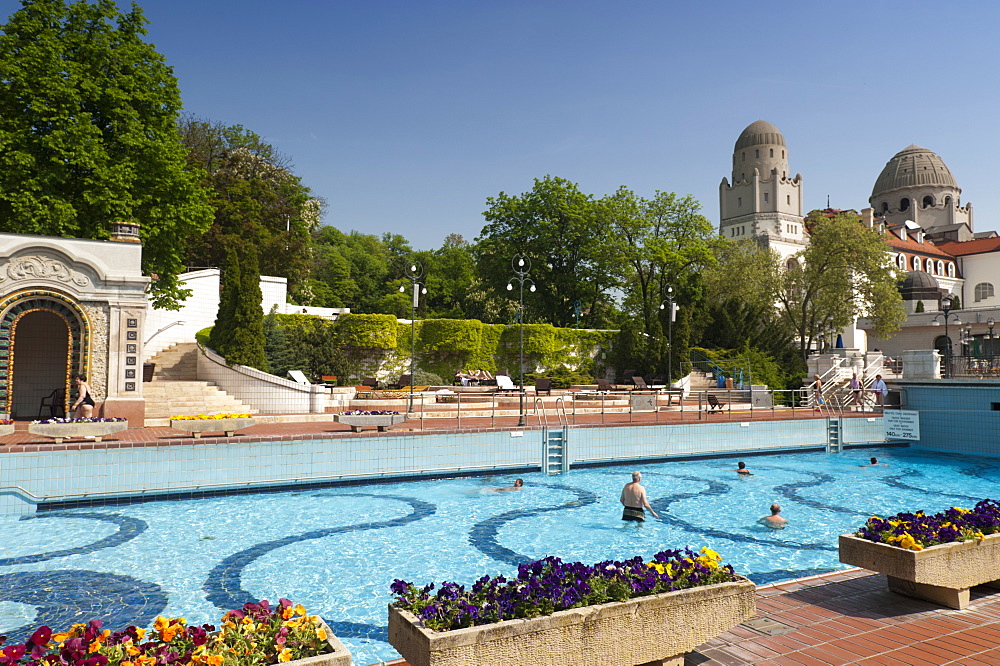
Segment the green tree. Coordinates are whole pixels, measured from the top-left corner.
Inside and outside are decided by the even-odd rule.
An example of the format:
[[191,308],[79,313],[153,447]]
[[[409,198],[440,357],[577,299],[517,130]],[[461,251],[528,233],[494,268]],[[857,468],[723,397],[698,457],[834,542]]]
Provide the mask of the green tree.
[[227,239],[250,240],[258,247],[262,274],[287,278],[289,295],[295,301],[308,300],[311,234],[319,224],[323,202],[311,196],[309,189],[290,171],[289,160],[255,133],[239,125],[229,126],[185,116],[179,125],[191,167],[204,174],[203,185],[212,192],[211,202],[215,210],[214,221],[206,233],[189,239],[187,259],[189,265],[218,266],[224,259]]
[[607,292],[618,284],[603,241],[608,229],[603,226],[602,207],[592,196],[581,192],[576,184],[557,177],[548,176],[536,180],[531,192],[513,196],[503,193],[487,199],[488,209],[483,213],[487,222],[478,238],[475,253],[479,275],[486,287],[505,294],[508,279],[513,275],[511,261],[515,254],[523,253],[532,260],[530,276],[538,288],[533,294],[525,290],[526,321],[541,321],[560,326],[572,326],[574,319],[574,304],[578,301],[584,306],[583,325],[593,327],[605,326],[612,306]]
[[208,227],[213,215],[196,173],[185,169],[185,152],[178,135],[176,121],[182,104],[176,78],[154,46],[144,41],[146,21],[138,5],[123,14],[112,0],[68,2],[64,0],[32,0],[12,15],[0,36],[0,187],[0,231],[100,239],[109,238],[111,224],[117,221],[138,221],[143,242],[143,270],[155,276],[150,293],[155,307],[175,307],[187,293],[178,287],[177,276],[184,268],[184,242]]
[[264,317],[261,305],[260,275],[256,245],[251,242],[240,243],[237,239],[231,239],[226,243],[229,248],[223,272],[223,280],[218,314],[210,338],[211,347],[226,359],[227,364],[239,364],[267,371],[268,367],[265,355]]
[[868,318],[877,337],[886,337],[899,328],[906,317],[897,287],[896,269],[887,258],[888,246],[880,232],[860,224],[860,216],[854,210],[842,211],[830,216],[819,210],[810,213],[806,220],[811,243],[786,266],[778,299],[783,318],[796,335],[803,360],[819,337],[852,324],[860,317]]
[[677,288],[691,272],[699,272],[714,263],[712,248],[718,239],[713,226],[700,212],[700,204],[691,196],[679,197],[673,193],[657,191],[652,199],[645,199],[622,186],[615,194],[601,200],[610,233],[606,235],[609,256],[620,259],[609,264],[615,267],[626,296],[625,310],[639,312],[645,333],[652,335],[657,333],[657,314],[669,287]]

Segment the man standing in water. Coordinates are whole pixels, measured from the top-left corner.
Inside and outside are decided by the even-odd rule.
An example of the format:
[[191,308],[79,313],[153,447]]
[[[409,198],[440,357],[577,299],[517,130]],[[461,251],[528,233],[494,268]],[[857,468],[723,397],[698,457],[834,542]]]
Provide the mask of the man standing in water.
[[641,472],[636,471],[632,473],[632,481],[624,486],[621,494],[620,501],[624,506],[622,521],[632,521],[641,522],[645,520],[644,508],[648,510],[655,518],[659,518],[648,502],[645,490],[641,484],[642,477]]
[[770,508],[771,515],[763,517],[758,520],[758,523],[772,529],[782,529],[786,526],[788,521],[779,515],[781,510],[780,504],[772,504]]

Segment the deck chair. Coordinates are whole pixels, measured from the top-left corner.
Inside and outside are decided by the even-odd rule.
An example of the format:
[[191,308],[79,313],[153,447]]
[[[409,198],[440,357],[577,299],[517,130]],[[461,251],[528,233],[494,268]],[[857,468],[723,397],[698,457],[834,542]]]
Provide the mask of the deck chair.
[[609,381],[605,379],[596,379],[597,389],[598,392],[608,392],[612,390],[612,387]]
[[399,377],[396,383],[389,388],[397,389],[401,389],[405,387],[410,387],[413,383],[412,375],[408,374],[404,374]]
[[515,392],[520,390],[514,383],[510,377],[505,375],[496,375],[495,377],[497,384],[497,392]]
[[621,383],[625,384],[629,383],[634,375],[635,375],[636,371],[635,369],[627,369],[622,372],[622,379]]
[[49,395],[42,398],[37,416],[41,416],[44,408],[48,407],[52,418],[65,417],[65,388],[54,389]]
[[708,412],[713,412],[717,411],[721,413],[726,405],[728,403],[723,403],[718,400],[716,396],[711,394],[707,394],[707,399],[709,406]]
[[378,383],[376,377],[367,377],[362,380],[361,385],[369,388],[373,390],[377,388]]
[[544,393],[551,396],[551,383],[550,379],[546,378],[537,378],[535,381],[535,391],[536,395],[540,395]]
[[646,382],[643,377],[634,374],[631,378],[634,388],[633,390],[650,390],[649,386]]

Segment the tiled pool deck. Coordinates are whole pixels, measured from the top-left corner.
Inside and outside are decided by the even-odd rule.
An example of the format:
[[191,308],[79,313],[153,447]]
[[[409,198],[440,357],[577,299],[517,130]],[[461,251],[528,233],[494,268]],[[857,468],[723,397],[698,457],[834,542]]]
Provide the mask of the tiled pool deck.
[[[837,664],[996,664],[1000,666],[1000,593],[987,588],[974,588],[971,606],[959,612],[889,592],[884,576],[856,569],[758,587],[758,620],[767,619],[763,626],[741,625],[687,654],[686,664],[832,665]],[[171,444],[209,443],[213,438],[194,439],[167,427],[136,428],[112,436],[100,444],[84,440],[68,441],[57,447],[48,439],[27,433],[27,423],[19,423],[15,433],[0,440],[14,450],[48,449],[109,448]],[[261,423],[238,433],[234,439],[245,441],[273,441],[357,435],[321,414],[308,421],[287,417],[279,422]],[[577,416],[578,425],[653,425],[697,421],[698,414],[672,412],[653,414],[617,414]],[[795,414],[755,410],[702,416],[706,420],[776,420],[820,417],[798,409]],[[461,429],[515,428],[517,418],[499,418],[492,422],[488,419],[462,419]],[[426,432],[454,431],[459,425],[455,420],[437,419],[422,426]],[[418,429],[413,421],[392,428],[390,432]],[[845,414],[844,417],[864,417],[872,414]],[[407,662],[399,660],[385,663],[402,666]],[[365,436],[381,436],[376,431],[366,431]],[[538,425],[532,418],[528,426]]]

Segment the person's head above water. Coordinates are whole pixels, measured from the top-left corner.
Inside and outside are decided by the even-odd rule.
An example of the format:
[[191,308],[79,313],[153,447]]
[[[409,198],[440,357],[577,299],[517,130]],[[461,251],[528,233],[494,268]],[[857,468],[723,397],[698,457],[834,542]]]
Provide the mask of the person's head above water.
[[770,506],[770,510],[772,515],[777,515],[780,513],[781,509],[780,505],[779,505],[775,503]]
[[745,469],[746,467],[746,466],[745,462],[740,461],[739,463],[738,461],[738,469]]
[[519,478],[517,478],[514,483],[514,487],[518,487],[519,488],[523,486],[523,479]]
[[875,457],[871,457],[870,460],[870,464],[874,465],[878,464],[878,459]]

